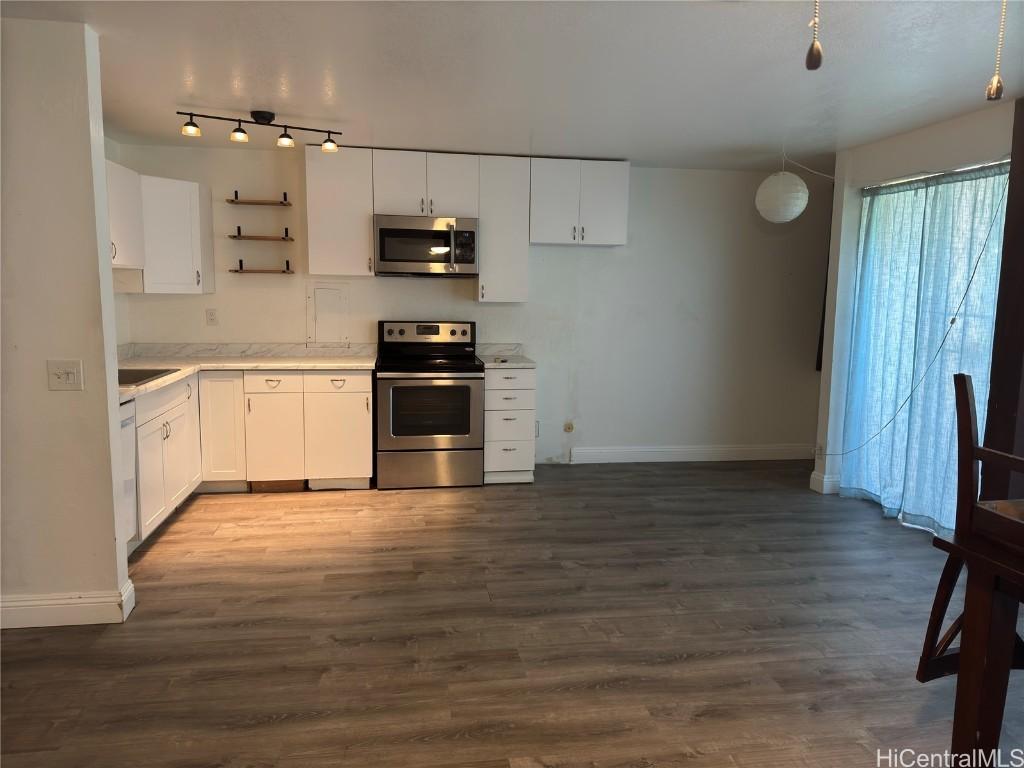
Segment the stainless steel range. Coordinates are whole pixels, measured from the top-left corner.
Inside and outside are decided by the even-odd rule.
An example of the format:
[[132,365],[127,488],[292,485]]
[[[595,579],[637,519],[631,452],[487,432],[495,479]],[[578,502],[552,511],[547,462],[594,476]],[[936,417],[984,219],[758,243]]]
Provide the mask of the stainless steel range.
[[483,481],[484,411],[484,366],[475,353],[475,322],[412,322],[380,321],[378,329],[378,356],[376,366],[376,397],[377,411],[375,438],[377,487],[382,489],[481,485]]

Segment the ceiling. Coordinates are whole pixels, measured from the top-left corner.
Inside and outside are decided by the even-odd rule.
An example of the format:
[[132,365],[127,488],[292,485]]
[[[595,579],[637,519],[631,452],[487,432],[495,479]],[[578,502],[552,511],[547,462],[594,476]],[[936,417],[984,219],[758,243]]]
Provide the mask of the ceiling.
[[[812,2],[547,3],[3,2],[2,15],[89,22],[101,35],[103,101],[107,133],[118,139],[143,143],[197,142],[224,147],[230,125],[205,122],[202,140],[181,138],[176,109],[245,115],[251,108],[271,109],[284,121],[343,130],[342,143],[461,151],[627,158],[638,164],[704,168],[764,168],[776,165],[781,149],[804,160],[986,106],[983,90],[992,73],[999,14],[997,0],[978,2],[822,2],[821,36],[826,58],[820,71],[804,70]],[[1024,2],[1010,2],[1003,72],[1007,99],[1024,94]],[[272,147],[274,129],[254,129],[249,146]]]

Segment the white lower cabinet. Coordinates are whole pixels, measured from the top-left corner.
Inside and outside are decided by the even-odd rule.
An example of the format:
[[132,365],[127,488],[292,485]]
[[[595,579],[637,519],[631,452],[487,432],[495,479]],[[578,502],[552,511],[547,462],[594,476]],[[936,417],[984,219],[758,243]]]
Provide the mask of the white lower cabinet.
[[305,393],[304,397],[305,417],[305,477],[311,480],[369,478],[372,474],[372,410],[370,394]]
[[502,369],[487,369],[485,376],[485,418],[484,483],[532,482],[534,478],[536,413],[535,404],[536,370],[532,369]]
[[[197,377],[193,375],[149,396],[143,394],[136,402],[137,413],[144,413],[151,418],[137,427],[137,459],[139,538],[143,540],[167,518],[199,484],[201,475],[201,463]],[[147,399],[160,404],[155,414]]]
[[209,482],[226,481],[246,481],[245,399],[242,371],[203,371],[199,378],[202,461],[202,479]]
[[287,392],[246,392],[245,432],[246,454],[246,479],[252,481],[295,480],[305,478],[305,466],[303,392]]

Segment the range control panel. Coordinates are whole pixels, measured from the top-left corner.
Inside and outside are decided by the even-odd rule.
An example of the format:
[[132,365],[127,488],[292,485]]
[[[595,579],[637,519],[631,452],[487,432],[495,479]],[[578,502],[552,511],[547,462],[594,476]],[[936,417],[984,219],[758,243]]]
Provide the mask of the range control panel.
[[379,327],[380,343],[397,342],[444,343],[475,343],[475,322],[404,322],[382,321]]

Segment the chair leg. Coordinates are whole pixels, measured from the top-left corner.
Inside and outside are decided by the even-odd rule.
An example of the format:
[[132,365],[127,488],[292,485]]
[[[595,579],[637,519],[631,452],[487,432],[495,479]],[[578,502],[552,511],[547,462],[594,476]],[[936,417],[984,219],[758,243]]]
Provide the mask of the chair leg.
[[997,578],[990,572],[976,566],[968,569],[963,628],[960,646],[959,670],[957,680],[951,750],[954,755],[972,755],[979,746],[979,735],[982,704],[985,698],[986,657],[989,650],[993,619],[993,601],[996,590]]
[[978,725],[978,745],[980,749],[993,750],[998,747],[1005,706],[1009,676],[1013,661],[1017,638],[1016,628],[1019,603],[1017,599],[998,590],[993,596],[991,628],[982,685],[985,695],[982,701]]
[[933,662],[946,651],[955,634],[956,625],[951,634],[947,633],[948,637],[943,637],[940,645],[940,634],[948,607],[964,564],[963,560],[949,554],[941,574],[932,607],[916,677],[921,683],[946,675],[956,673],[956,668],[941,667]]

